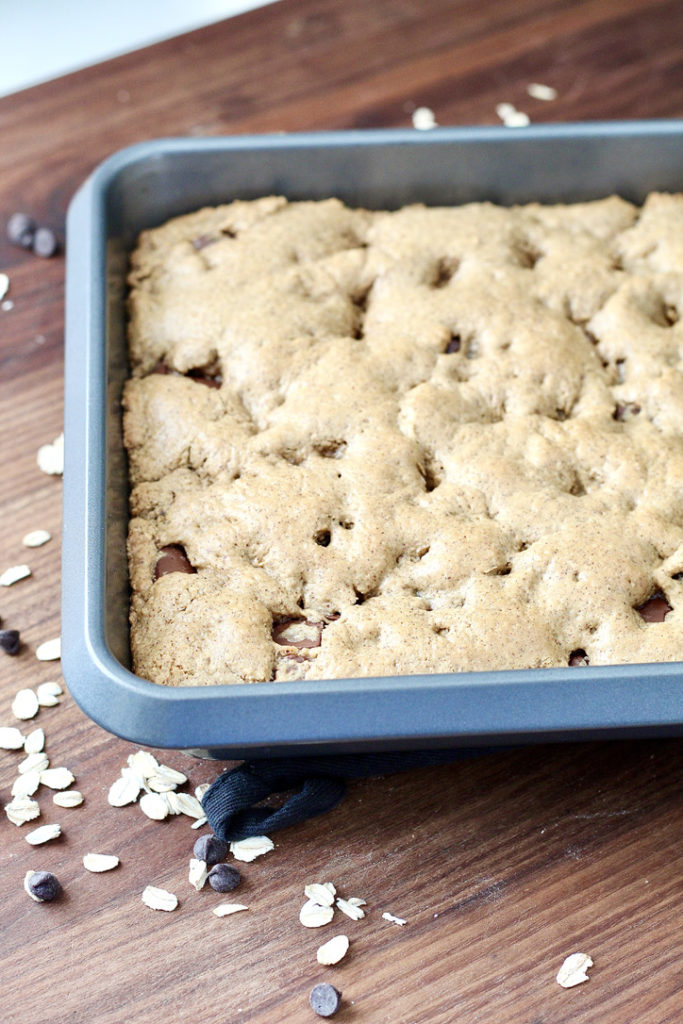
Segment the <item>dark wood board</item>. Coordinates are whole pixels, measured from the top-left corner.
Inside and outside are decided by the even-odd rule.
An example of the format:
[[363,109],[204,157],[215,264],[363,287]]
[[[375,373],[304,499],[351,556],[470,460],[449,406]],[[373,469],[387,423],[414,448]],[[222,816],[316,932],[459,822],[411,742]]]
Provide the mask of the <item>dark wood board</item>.
[[[111,809],[105,795],[134,746],[111,736],[84,717],[69,696],[22,727],[44,726],[51,764],[71,767],[86,801],[80,809],[58,809],[44,787],[38,792],[42,823],[60,821],[63,837],[34,850],[2,813],[0,822],[1,1010],[5,1024],[224,1024],[314,1021],[307,994],[317,981],[331,980],[344,994],[337,1020],[370,1024],[677,1024],[683,1017],[681,976],[683,871],[682,743],[676,739],[531,747],[449,766],[354,783],[346,800],[329,815],[274,835],[276,850],[243,868],[244,882],[234,895],[250,910],[221,920],[210,913],[220,896],[190,888],[186,874],[195,833],[184,816],[157,824],[133,807]],[[645,0],[493,0],[486,5],[472,0],[285,0],[270,6],[0,100],[0,220],[22,208],[63,234],[67,202],[82,180],[106,156],[127,144],[154,137],[408,125],[415,106],[429,105],[440,124],[496,124],[496,103],[512,102],[537,122],[683,116],[683,5]],[[16,659],[0,654],[0,725],[15,724],[9,707],[17,689],[59,677],[58,664],[37,662],[35,647],[59,633],[61,481],[38,471],[35,451],[62,430],[64,260],[40,260],[1,239],[0,270],[9,274],[11,309],[0,310],[0,567],[29,562],[34,575],[0,592],[2,625],[21,629],[23,647]],[[368,902],[368,917],[356,923],[340,916],[318,932],[298,924],[305,883],[327,880]],[[66,895],[54,904],[34,904],[22,889],[24,873],[39,866],[59,875]],[[594,958],[589,981],[568,991],[554,979],[565,956],[580,949]],[[352,939],[349,955],[339,966],[319,967],[314,952],[322,941],[342,931]],[[144,908],[139,895],[148,883],[169,888],[180,897],[179,909],[168,915]],[[221,766],[162,751],[159,758],[188,772],[192,786],[214,778]],[[81,865],[86,852],[114,852],[122,864],[110,874],[91,875]],[[7,802],[20,754],[0,750],[0,801]],[[53,533],[47,546],[29,551],[20,544],[24,533],[38,527]],[[558,99],[543,103],[525,92],[533,80],[556,87]],[[403,927],[381,919],[384,910],[407,920]]]

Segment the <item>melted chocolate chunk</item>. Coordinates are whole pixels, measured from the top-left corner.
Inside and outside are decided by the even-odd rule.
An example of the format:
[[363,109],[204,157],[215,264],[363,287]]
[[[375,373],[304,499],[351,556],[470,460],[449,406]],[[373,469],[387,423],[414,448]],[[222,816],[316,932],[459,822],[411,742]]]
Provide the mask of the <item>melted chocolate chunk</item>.
[[207,234],[203,234],[192,240],[193,247],[197,252],[208,246],[218,241],[217,237]]
[[444,351],[445,354],[452,354],[460,351],[461,345],[461,337],[457,334],[453,334],[450,339]]
[[633,416],[638,415],[641,411],[641,407],[636,403],[618,403],[613,414],[613,419],[617,421],[624,421],[629,419]]
[[584,649],[576,649],[569,655],[568,665],[571,667],[585,667],[589,665],[589,659]]
[[212,375],[199,368],[188,371],[187,376],[199,383],[206,385],[206,386],[218,389],[222,384],[222,376],[219,374]]
[[658,591],[644,603],[636,608],[644,621],[651,623],[658,623],[664,621],[667,615],[672,609],[662,592]]
[[319,647],[321,643],[322,632],[325,623],[312,621],[301,618],[299,619],[290,619],[274,624],[272,631],[272,638],[275,643],[282,646],[294,647],[298,649],[309,649]]
[[159,557],[156,563],[155,570],[155,580],[167,574],[175,572],[180,572],[189,574],[196,573],[196,569],[191,564],[187,556],[185,549],[180,545],[173,544],[161,548]]

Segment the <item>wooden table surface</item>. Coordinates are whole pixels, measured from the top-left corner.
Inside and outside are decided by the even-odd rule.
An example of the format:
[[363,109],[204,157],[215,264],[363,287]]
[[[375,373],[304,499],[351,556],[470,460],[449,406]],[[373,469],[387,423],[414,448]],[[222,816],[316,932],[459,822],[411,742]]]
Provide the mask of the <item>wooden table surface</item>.
[[[430,1024],[673,1024],[683,1019],[681,979],[683,867],[682,747],[677,739],[529,747],[471,762],[352,784],[346,801],[327,816],[275,834],[276,850],[243,868],[244,884],[235,894],[250,910],[221,920],[210,913],[218,894],[190,889],[186,874],[194,833],[185,816],[157,824],[135,807],[110,808],[105,795],[134,747],[100,730],[66,697],[21,728],[44,727],[52,766],[69,766],[86,801],[80,809],[58,809],[45,786],[39,789],[40,823],[60,821],[64,836],[36,849],[23,840],[28,829],[0,820],[0,1013],[5,1024],[225,1024],[311,1021],[308,992],[318,981],[331,981],[344,993],[339,1022]],[[0,220],[21,209],[62,232],[69,197],[92,168],[117,148],[149,137],[408,125],[415,106],[430,106],[440,124],[497,123],[496,105],[504,100],[527,112],[534,122],[683,116],[683,6],[679,0],[488,0],[283,0],[279,3],[0,100]],[[10,708],[15,690],[59,677],[58,664],[38,662],[35,647],[59,633],[60,480],[38,470],[35,451],[62,429],[64,260],[41,260],[1,238],[0,267],[12,280],[0,318],[0,569],[27,561],[33,576],[0,592],[2,624],[21,629],[22,649],[14,659],[0,652],[0,725],[15,724]],[[297,921],[305,883],[329,880],[368,903],[367,918],[356,922],[341,917],[321,931],[306,930]],[[23,874],[30,868],[51,869],[61,878],[65,897],[54,903],[35,904],[22,891]],[[575,950],[594,958],[589,981],[566,991],[554,981],[561,962]],[[319,943],[344,930],[352,949],[338,967],[320,967],[314,956]],[[140,891],[150,883],[173,890],[181,900],[174,914],[155,913],[141,904]],[[219,767],[167,751],[162,759],[188,772],[192,786],[214,778]],[[87,874],[81,863],[86,852],[117,853],[121,866],[107,875]],[[0,799],[6,804],[21,755],[0,749]],[[47,528],[54,538],[42,548],[27,550],[21,538],[35,528]],[[558,99],[545,103],[526,94],[530,81],[553,85]],[[385,910],[407,920],[404,927],[382,919]]]

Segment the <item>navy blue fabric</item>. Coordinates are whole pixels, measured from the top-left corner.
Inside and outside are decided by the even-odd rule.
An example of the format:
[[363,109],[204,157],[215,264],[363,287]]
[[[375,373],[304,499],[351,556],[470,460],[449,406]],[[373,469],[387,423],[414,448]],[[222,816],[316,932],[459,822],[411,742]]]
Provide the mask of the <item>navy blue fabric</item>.
[[[233,841],[282,829],[333,809],[346,794],[345,780],[378,776],[428,766],[447,764],[487,752],[481,748],[465,748],[457,750],[439,750],[269,759],[245,763],[220,775],[204,796],[202,803],[209,823],[215,835],[226,841]],[[273,794],[291,789],[298,789],[279,808],[255,806]]]

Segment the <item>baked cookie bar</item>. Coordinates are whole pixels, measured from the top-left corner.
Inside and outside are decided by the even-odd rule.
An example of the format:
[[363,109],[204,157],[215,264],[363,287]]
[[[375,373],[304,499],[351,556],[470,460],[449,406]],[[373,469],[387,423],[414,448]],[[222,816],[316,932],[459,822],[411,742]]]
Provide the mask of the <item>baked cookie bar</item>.
[[350,209],[337,200],[290,203],[276,196],[201,210],[143,233],[130,263],[129,345],[132,374],[123,394],[125,439],[130,465],[131,643],[136,673],[161,684],[181,685],[683,660],[683,196],[652,193],[640,209],[617,197],[573,205],[502,208],[485,202],[443,209],[409,206],[390,213]]

